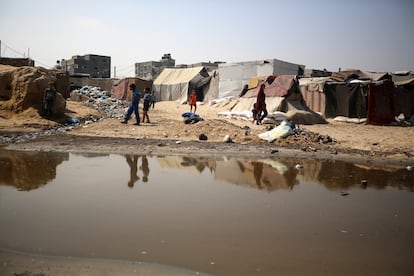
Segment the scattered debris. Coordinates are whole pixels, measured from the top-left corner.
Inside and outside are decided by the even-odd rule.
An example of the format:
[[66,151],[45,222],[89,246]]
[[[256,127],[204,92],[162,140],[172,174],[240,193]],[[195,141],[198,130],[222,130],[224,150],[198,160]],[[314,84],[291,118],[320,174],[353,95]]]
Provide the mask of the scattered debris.
[[295,166],[296,170],[297,168],[298,170],[303,168],[303,166],[299,164],[296,164]]
[[187,124],[192,124],[196,123],[200,121],[201,121],[205,120],[198,115],[198,114],[190,112],[186,112],[181,115],[184,119],[184,123]]
[[231,139],[230,135],[226,135],[223,140],[224,142],[229,143],[233,143],[232,139]]
[[67,120],[68,123],[71,124],[80,124],[80,121],[76,118],[72,117],[68,117]]
[[203,133],[202,132],[199,136],[199,140],[204,140],[204,141],[208,140],[208,137]]

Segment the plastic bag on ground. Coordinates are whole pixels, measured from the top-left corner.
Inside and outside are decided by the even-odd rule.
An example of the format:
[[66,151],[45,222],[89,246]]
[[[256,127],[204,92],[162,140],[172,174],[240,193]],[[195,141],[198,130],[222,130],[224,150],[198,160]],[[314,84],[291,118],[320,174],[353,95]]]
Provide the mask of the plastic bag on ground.
[[272,142],[277,139],[284,138],[290,135],[294,134],[294,132],[295,126],[293,122],[289,122],[285,120],[283,121],[282,121],[280,125],[273,129],[269,131],[262,133],[258,135],[260,139],[267,140],[268,142]]

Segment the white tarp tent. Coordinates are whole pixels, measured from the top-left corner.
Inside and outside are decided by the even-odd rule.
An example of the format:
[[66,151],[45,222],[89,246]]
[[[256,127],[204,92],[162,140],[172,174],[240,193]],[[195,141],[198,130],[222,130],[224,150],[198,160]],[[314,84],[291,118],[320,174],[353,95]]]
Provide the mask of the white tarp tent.
[[233,97],[238,97],[244,85],[249,83],[249,80],[253,77],[259,76],[280,75],[302,75],[305,66],[282,61],[275,59],[270,59],[268,60],[250,61],[246,62],[232,63],[227,63],[219,64],[219,93],[218,98]]
[[197,100],[202,101],[204,98],[205,90],[209,83],[211,78],[204,67],[194,67],[192,68],[166,68],[161,73],[153,82],[153,89],[158,101],[172,101],[177,100],[183,103],[187,100],[189,92],[193,89],[195,89],[197,93]]

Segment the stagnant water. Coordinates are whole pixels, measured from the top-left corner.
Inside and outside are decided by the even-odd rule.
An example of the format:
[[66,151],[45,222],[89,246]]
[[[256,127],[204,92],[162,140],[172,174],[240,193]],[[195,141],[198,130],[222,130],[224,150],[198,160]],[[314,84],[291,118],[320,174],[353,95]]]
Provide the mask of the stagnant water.
[[0,150],[0,249],[46,255],[152,262],[220,275],[284,275],[288,274],[327,275],[414,275],[414,172],[401,168],[379,168],[336,161],[284,159],[197,158],[174,156],[100,155],[61,153],[23,152]]

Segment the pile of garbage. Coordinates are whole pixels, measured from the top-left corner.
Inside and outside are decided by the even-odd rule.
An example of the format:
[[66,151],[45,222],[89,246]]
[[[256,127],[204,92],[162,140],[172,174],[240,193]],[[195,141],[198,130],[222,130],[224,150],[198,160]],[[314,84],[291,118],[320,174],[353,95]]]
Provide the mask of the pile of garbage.
[[128,108],[128,104],[125,100],[121,100],[111,96],[111,92],[102,90],[98,87],[87,86],[83,86],[82,88],[71,91],[70,95],[70,99],[73,101],[84,102],[88,105],[102,112],[105,118],[123,118],[127,108]]

